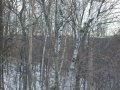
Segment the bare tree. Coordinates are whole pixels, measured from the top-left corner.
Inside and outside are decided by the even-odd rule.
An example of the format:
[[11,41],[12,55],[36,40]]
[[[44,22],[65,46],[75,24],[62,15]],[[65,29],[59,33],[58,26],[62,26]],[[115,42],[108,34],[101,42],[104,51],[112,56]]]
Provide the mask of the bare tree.
[[[111,55],[117,52],[107,52],[107,47],[119,52],[119,51],[111,47],[109,42],[105,47],[99,43],[101,40],[102,44],[105,38],[106,41],[106,37],[104,37],[104,32],[106,34],[107,24],[119,21],[118,17],[112,16],[116,13],[112,13],[114,9],[117,10],[115,6],[120,3],[117,3],[119,0],[112,2],[107,1],[109,0],[8,0],[5,2],[5,7],[4,20],[3,18],[3,14],[0,13],[0,40],[2,43],[0,43],[0,54],[2,58],[3,54],[3,36],[7,37],[12,36],[12,39],[8,40],[4,45],[11,44],[6,53],[8,53],[5,58],[12,58],[5,63],[11,62],[11,66],[15,66],[15,70],[14,70],[6,64],[4,73],[5,77],[5,86],[8,90],[13,89],[25,90],[29,90],[38,89],[45,90],[43,89],[50,90],[65,90],[69,89],[80,90],[80,89],[87,90],[106,89],[115,88],[119,89],[119,80],[117,80],[119,77],[119,72],[112,75],[111,72],[117,72],[118,69],[113,69],[109,72],[106,72],[102,69],[109,70],[104,67],[100,70],[96,71],[100,64],[104,66],[104,62],[108,59],[112,62],[111,58],[120,61],[116,58],[120,55],[113,56]],[[1,70],[0,74],[2,79],[1,87],[3,86],[3,63],[2,59],[0,64]],[[16,73],[11,77],[13,75],[8,75],[8,79],[5,73],[14,71]],[[106,80],[111,80],[110,82],[115,82],[113,86],[106,86],[109,81]],[[118,67],[120,64],[113,62],[113,67]],[[6,81],[11,78],[16,79],[7,83]],[[0,5],[0,12],[3,11],[2,5]],[[111,77],[107,77],[107,73],[109,73]],[[3,27],[3,21],[5,21],[4,28]],[[100,39],[99,42],[96,43],[97,39]],[[102,59],[102,64],[98,63]],[[102,50],[97,51],[96,48],[100,49]],[[101,55],[104,53],[106,57]],[[14,57],[16,59],[12,61]],[[104,72],[106,76],[103,75]],[[15,86],[13,88],[12,84]],[[96,44],[100,44],[100,46]],[[107,68],[109,67],[106,65]],[[19,79],[18,81],[17,76]],[[5,29],[5,31],[2,30]]]

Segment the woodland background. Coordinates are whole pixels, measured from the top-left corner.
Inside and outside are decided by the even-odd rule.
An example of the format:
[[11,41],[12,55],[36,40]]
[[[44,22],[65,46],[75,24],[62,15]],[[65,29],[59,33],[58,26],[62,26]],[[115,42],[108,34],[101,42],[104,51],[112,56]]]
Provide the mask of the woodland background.
[[120,0],[0,0],[0,90],[119,90],[120,88],[120,31],[119,27],[120,23]]

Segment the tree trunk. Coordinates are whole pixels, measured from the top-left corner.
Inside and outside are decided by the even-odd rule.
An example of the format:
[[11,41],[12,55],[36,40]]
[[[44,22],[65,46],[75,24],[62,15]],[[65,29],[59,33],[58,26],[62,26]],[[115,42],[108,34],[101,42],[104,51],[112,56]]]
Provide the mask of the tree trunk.
[[41,71],[41,90],[44,90],[44,71],[45,67],[44,69],[45,56],[46,47],[48,35],[48,33],[46,33],[45,36],[44,44],[43,47],[42,58]]
[[76,79],[75,86],[75,90],[80,90],[80,72],[79,68],[77,68]]
[[93,48],[91,47],[89,47],[88,58],[89,56],[88,65],[88,90],[94,90],[95,88],[94,89],[93,76]]
[[29,56],[28,51],[28,42],[27,37],[26,33],[27,35],[25,25],[26,22],[25,17],[26,17],[25,8],[26,7],[25,4],[26,4],[25,0],[21,0],[23,1],[22,4],[22,8],[20,12],[20,17],[19,18],[22,30],[22,44],[20,53],[21,59],[21,64],[20,68],[21,66],[22,78],[23,86],[23,90],[29,90],[29,89],[28,85],[29,87],[28,78],[28,70],[29,72],[28,67],[28,54]]
[[4,1],[0,0],[0,90],[4,90],[4,85],[3,72],[3,60],[2,56],[3,46],[3,2]]
[[28,80],[29,86],[29,90],[32,90],[33,86],[33,82],[32,69],[32,53],[33,49],[32,51],[33,46],[32,39],[33,39],[32,36],[32,29],[30,29],[29,32],[29,53],[28,66]]

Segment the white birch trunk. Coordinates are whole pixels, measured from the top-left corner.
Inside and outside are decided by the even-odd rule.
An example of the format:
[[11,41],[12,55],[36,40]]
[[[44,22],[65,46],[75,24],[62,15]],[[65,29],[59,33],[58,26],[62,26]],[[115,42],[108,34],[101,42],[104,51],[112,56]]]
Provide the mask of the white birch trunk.
[[61,24],[59,28],[59,23],[60,22],[63,21],[61,19],[63,18],[61,18],[59,22],[59,19],[59,12],[58,14],[60,7],[61,1],[60,0],[56,0],[55,11],[55,83],[54,88],[55,86],[54,90],[59,90],[60,89],[59,84],[59,55],[61,40],[62,33],[64,26],[65,21],[62,25]]

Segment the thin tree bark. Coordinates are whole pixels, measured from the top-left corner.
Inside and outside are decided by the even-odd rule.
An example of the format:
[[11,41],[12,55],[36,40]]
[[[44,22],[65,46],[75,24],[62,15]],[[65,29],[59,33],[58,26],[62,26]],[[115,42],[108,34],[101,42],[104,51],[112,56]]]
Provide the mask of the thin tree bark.
[[48,35],[48,33],[46,31],[45,38],[43,47],[42,58],[42,62],[41,66],[42,64],[41,69],[41,90],[43,90],[44,86],[44,64],[45,56],[46,46]]
[[28,66],[28,80],[29,86],[29,90],[33,90],[33,82],[32,69],[32,53],[33,49],[32,51],[33,45],[33,40],[32,33],[32,29],[30,29],[29,34],[29,53]]

